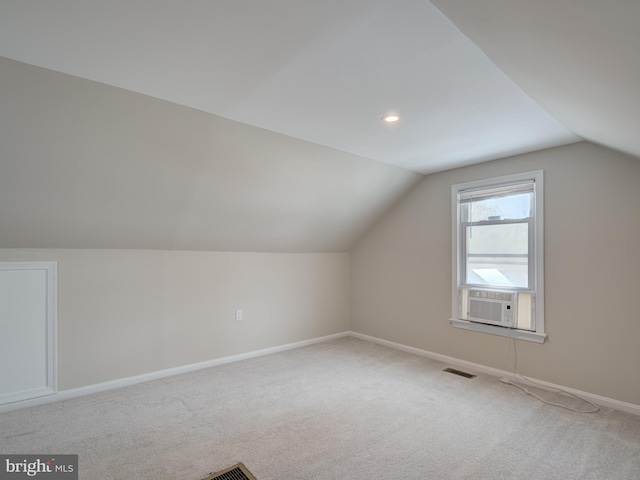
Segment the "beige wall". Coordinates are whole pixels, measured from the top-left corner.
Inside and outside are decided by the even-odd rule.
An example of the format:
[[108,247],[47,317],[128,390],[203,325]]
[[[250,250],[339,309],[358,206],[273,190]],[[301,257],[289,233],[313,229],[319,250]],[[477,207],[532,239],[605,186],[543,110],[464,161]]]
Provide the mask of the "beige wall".
[[521,172],[543,169],[545,176],[545,313],[548,342],[543,345],[518,341],[518,368],[521,373],[543,380],[633,404],[640,404],[640,386],[637,369],[640,364],[640,317],[637,300],[640,293],[640,160],[586,142],[429,175],[361,238],[351,251],[352,313],[351,330],[499,369],[510,370],[513,364],[506,362],[507,338],[452,328],[449,323],[451,304],[451,223],[450,192],[452,184]]
[[[349,254],[343,253],[301,254],[190,252],[142,250],[61,250],[0,249],[0,261],[28,261],[49,260],[58,262],[58,332],[59,388],[63,390],[281,345],[346,331],[349,319]],[[235,322],[236,308],[244,309],[244,320]]]
[[[533,377],[626,402],[640,404],[640,386],[636,380],[640,358],[637,298],[639,286],[640,258],[637,247],[640,236],[640,161],[588,143],[582,143],[427,176],[347,253],[242,253],[128,250],[0,249],[0,261],[28,261],[51,260],[59,262],[59,382],[63,390],[351,330],[508,371],[506,338],[457,329],[449,326],[451,273],[450,186],[455,183],[538,169],[545,170],[546,286],[546,319],[549,341],[542,345],[518,341],[519,371]],[[234,320],[235,308],[243,308],[245,317],[241,323]]]

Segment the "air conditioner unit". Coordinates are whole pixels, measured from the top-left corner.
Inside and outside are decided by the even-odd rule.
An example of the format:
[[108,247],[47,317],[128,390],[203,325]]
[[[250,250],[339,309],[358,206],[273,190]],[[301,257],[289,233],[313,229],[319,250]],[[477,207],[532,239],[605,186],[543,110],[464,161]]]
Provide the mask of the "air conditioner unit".
[[518,294],[513,292],[479,289],[465,288],[461,296],[461,312],[463,319],[475,322],[502,326],[505,327],[515,327],[517,323],[517,319],[518,305],[517,306]]

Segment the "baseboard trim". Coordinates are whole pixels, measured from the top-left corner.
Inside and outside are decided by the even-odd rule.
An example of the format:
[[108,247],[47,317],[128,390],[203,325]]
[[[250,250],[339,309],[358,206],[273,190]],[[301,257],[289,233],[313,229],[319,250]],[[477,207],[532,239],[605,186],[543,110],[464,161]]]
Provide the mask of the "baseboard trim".
[[[356,332],[350,331],[349,336],[385,346],[410,353],[426,357],[452,366],[463,367],[478,373],[482,373],[498,377],[511,376],[512,372],[502,370],[467,361],[417,348],[360,333]],[[532,378],[533,381],[542,386],[554,389],[560,389],[568,392],[588,400],[600,406],[604,406],[634,414],[640,416],[640,405],[624,402],[610,398],[582,391],[540,380]]]
[[342,332],[334,334],[249,352],[210,360],[133,376],[53,393],[49,395],[0,405],[0,413],[30,407],[42,405],[109,390],[186,373],[230,363],[303,347],[332,340],[349,336],[350,332]]
[[[499,377],[510,376],[510,372],[413,347],[372,336],[352,331],[348,331],[245,353],[210,360],[114,380],[77,388],[65,390],[36,398],[0,405],[0,413],[57,402],[95,393],[163,378],[244,360],[312,345],[349,336],[410,353],[426,357],[453,366],[462,367],[475,372]],[[632,404],[536,379],[532,379],[538,384],[554,389],[561,389],[591,401],[597,404],[637,415],[640,415],[640,405]]]

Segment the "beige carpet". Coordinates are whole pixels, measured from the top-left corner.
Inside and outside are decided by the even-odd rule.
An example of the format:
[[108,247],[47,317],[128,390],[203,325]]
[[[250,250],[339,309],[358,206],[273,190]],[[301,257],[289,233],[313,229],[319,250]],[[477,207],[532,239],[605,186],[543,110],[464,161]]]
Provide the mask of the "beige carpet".
[[356,339],[347,338],[48,405],[0,414],[0,453],[79,454],[80,479],[198,479],[240,461],[260,480],[321,479],[640,479],[640,417],[606,408],[595,414],[580,414],[545,405],[491,376],[482,375],[470,380],[442,371],[444,364]]

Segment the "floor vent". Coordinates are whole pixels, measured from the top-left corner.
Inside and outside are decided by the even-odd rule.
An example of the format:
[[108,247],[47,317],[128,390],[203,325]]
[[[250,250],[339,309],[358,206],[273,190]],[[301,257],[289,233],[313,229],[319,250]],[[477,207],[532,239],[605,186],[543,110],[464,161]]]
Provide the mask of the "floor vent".
[[476,375],[465,372],[451,368],[446,368],[442,371],[454,374],[467,378],[472,378],[476,377]]
[[220,471],[212,474],[202,479],[203,480],[257,480],[242,463],[238,463]]

